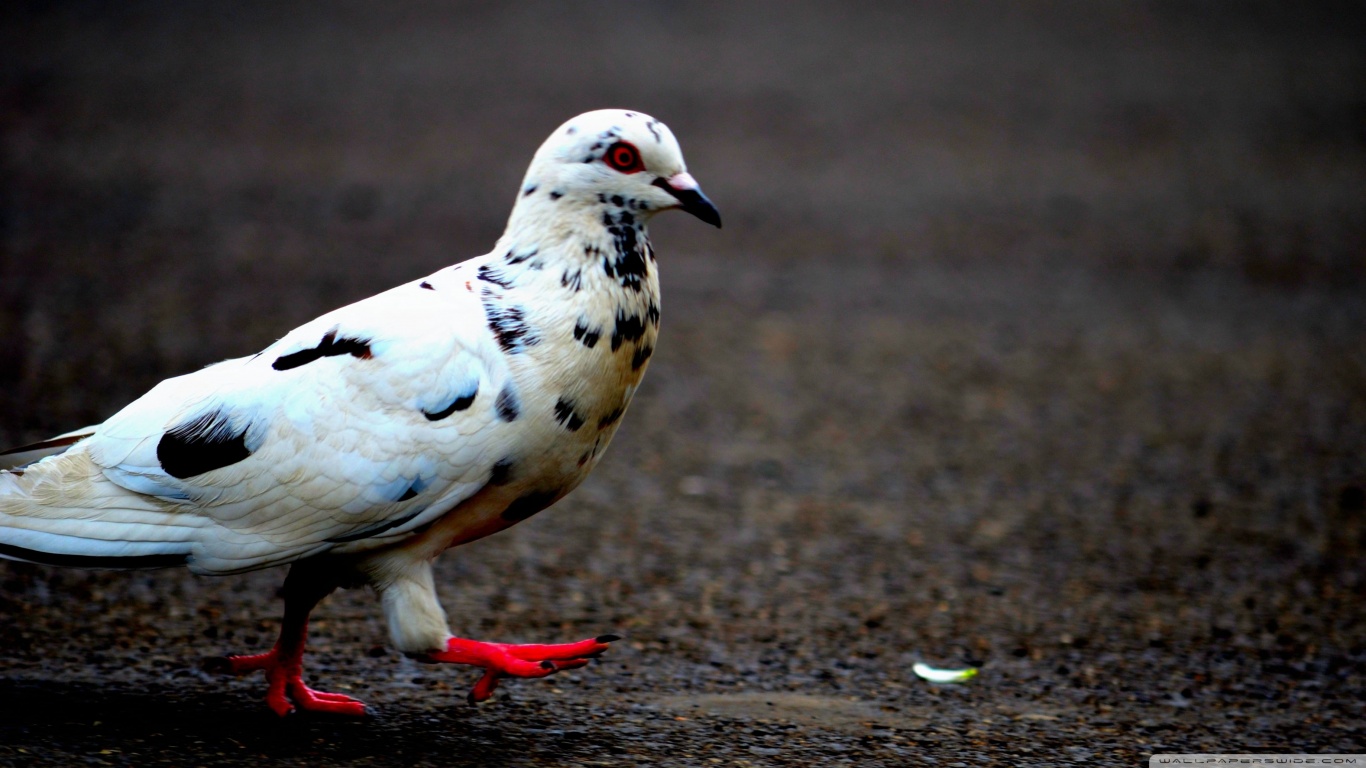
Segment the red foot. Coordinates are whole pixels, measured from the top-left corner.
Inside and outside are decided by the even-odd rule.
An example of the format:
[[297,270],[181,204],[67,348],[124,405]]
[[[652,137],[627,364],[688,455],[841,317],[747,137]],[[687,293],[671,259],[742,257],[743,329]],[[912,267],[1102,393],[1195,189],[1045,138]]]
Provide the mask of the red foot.
[[269,652],[253,655],[228,656],[220,662],[220,669],[239,675],[257,671],[265,671],[269,685],[266,701],[269,707],[282,718],[298,709],[303,710],[351,716],[365,716],[366,704],[347,695],[316,691],[303,683],[301,657],[292,663],[287,659],[281,661],[278,646]]
[[506,676],[530,678],[543,677],[564,670],[582,667],[607,650],[610,643],[621,638],[610,634],[573,643],[557,644],[505,644],[450,638],[446,650],[427,654],[421,661],[466,664],[483,667],[486,671],[468,695],[468,700],[472,703],[483,701],[491,697],[501,678]]

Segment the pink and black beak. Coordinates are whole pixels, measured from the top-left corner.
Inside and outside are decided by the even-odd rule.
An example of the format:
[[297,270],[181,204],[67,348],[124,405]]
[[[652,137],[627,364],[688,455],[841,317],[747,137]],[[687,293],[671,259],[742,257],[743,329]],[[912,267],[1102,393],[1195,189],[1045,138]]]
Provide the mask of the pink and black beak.
[[655,179],[653,184],[666,191],[679,201],[679,208],[695,216],[701,220],[718,228],[722,226],[720,214],[716,207],[701,190],[695,179],[689,173],[683,172],[666,178],[662,177]]

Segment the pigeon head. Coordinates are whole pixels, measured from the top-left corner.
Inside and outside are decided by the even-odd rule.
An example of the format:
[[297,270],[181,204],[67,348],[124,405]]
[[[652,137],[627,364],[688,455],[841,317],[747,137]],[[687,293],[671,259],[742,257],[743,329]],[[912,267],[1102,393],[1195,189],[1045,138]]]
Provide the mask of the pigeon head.
[[667,126],[650,116],[633,110],[597,110],[577,116],[559,127],[537,150],[522,186],[518,207],[552,204],[563,209],[586,209],[594,215],[599,208],[628,211],[634,216],[646,218],[661,210],[681,209],[719,228],[722,222],[718,211],[687,171],[679,144]]

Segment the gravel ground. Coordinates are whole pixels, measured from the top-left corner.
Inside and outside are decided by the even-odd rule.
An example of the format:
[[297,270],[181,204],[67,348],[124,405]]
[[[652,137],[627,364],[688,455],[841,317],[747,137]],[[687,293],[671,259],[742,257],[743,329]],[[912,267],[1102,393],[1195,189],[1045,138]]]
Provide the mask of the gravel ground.
[[[274,638],[280,570],[212,580],[174,571],[105,574],[3,563],[0,580],[0,763],[19,765],[980,765],[1132,765],[1160,751],[1366,752],[1366,279],[1366,36],[1354,4],[996,3],[841,6],[794,3],[766,10],[729,4],[340,6],[33,3],[0,14],[0,442],[17,444],[102,419],[164,377],[257,349],[313,315],[485,250],[497,236],[524,166],[544,134],[573,113],[608,105],[643,109],[669,122],[727,223],[719,233],[678,215],[654,227],[665,292],[663,337],[647,378],[606,461],[578,492],[524,525],[446,555],[439,586],[457,632],[504,641],[561,641],[612,631],[626,636],[597,665],[542,681],[513,681],[479,708],[463,702],[473,671],[420,665],[389,651],[373,594],[339,592],[315,613],[310,679],[374,705],[366,722],[270,716],[259,678],[223,679],[200,671],[202,657],[263,648]],[[983,667],[968,685],[932,686],[910,672],[917,661]]]

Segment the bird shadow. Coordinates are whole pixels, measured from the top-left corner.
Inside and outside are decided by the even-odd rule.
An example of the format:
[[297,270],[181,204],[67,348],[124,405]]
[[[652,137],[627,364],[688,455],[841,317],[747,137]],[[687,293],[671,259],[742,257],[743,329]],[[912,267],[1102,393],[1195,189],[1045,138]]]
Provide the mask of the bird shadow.
[[244,703],[237,693],[209,692],[155,684],[134,689],[126,685],[31,679],[0,679],[0,742],[13,752],[53,755],[136,755],[136,765],[208,765],[266,758],[301,760],[309,764],[424,765],[463,766],[512,765],[585,754],[609,755],[618,751],[610,732],[599,728],[590,733],[556,730],[556,723],[518,706],[510,716],[472,714],[465,707],[439,710],[387,708],[369,717],[356,719],[305,713],[278,719],[259,702]]

